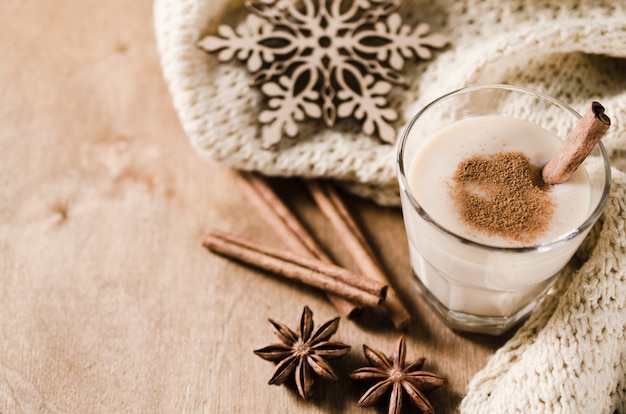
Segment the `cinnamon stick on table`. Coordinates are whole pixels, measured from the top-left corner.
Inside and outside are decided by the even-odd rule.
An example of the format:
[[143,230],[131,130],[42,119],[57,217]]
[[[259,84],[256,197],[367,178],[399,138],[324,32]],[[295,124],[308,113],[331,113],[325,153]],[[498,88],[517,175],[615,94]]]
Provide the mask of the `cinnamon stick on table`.
[[379,282],[354,273],[346,269],[314,259],[305,258],[290,252],[280,250],[265,246],[219,231],[211,231],[204,240],[203,245],[211,251],[290,279],[296,280],[342,297],[346,299],[364,306],[376,307],[383,302],[387,291],[387,286]]
[[[389,282],[366,239],[350,215],[340,196],[331,184],[318,181],[307,181],[308,187],[315,201],[334,227],[359,266],[363,274],[386,284]],[[403,329],[410,323],[410,315],[393,289],[389,287],[384,305],[396,329]]]
[[610,118],[604,113],[605,109],[600,103],[594,101],[583,115],[579,121],[567,136],[564,142],[555,155],[542,169],[542,177],[544,182],[548,184],[559,184],[567,181],[590,153],[603,136],[605,135],[611,123]]
[[[290,251],[306,257],[317,259],[329,264],[334,263],[300,222],[274,192],[265,179],[257,174],[241,171],[237,174],[237,183],[246,197]],[[339,312],[345,316],[355,316],[361,309],[353,303],[341,297],[327,293],[327,297]]]

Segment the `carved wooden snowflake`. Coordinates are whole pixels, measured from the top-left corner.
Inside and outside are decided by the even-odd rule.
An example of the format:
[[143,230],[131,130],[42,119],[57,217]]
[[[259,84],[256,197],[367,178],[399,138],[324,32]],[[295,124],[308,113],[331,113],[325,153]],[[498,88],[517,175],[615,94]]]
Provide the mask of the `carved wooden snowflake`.
[[199,46],[209,52],[219,52],[218,59],[224,62],[236,59],[246,61],[252,85],[259,86],[267,101],[267,108],[261,111],[258,119],[262,126],[262,146],[268,148],[279,142],[284,134],[293,138],[299,133],[298,122],[308,119],[322,119],[328,127],[333,126],[338,118],[353,118],[362,123],[362,132],[370,136],[376,133],[383,142],[391,143],[395,140],[396,132],[392,124],[398,117],[397,111],[388,107],[388,95],[394,85],[404,85],[405,80],[400,72],[407,60],[414,58],[428,59],[432,56],[430,48],[441,48],[449,42],[442,34],[428,34],[431,28],[423,22],[414,28],[404,24],[398,10],[400,0],[262,0],[258,2],[247,2],[248,16],[236,29],[221,24],[218,29],[219,36],[208,36],[199,41]]

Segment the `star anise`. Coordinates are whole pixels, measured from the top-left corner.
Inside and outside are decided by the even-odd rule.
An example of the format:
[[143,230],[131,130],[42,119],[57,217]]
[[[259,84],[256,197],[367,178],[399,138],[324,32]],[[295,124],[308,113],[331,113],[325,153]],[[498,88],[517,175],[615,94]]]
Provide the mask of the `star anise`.
[[326,360],[340,357],[349,352],[352,347],[342,343],[329,341],[330,337],[337,331],[340,317],[330,320],[319,326],[314,331],[314,325],[312,312],[309,307],[305,306],[299,322],[299,329],[295,332],[282,323],[269,319],[276,330],[275,333],[282,342],[265,347],[254,351],[254,353],[264,359],[278,363],[269,384],[280,385],[289,379],[293,374],[299,395],[304,399],[310,396],[316,373],[321,378],[335,382],[338,378],[334,370]]
[[379,351],[370,348],[366,345],[363,346],[365,356],[373,366],[358,369],[351,374],[351,379],[359,381],[376,381],[376,384],[365,393],[358,402],[359,406],[366,407],[379,403],[386,394],[391,391],[388,414],[399,414],[402,407],[403,394],[406,393],[409,398],[422,413],[434,413],[434,408],[423,393],[440,387],[445,384],[447,380],[430,372],[422,371],[425,358],[420,358],[409,364],[405,365],[406,349],[403,335],[398,341],[392,356],[388,357]]

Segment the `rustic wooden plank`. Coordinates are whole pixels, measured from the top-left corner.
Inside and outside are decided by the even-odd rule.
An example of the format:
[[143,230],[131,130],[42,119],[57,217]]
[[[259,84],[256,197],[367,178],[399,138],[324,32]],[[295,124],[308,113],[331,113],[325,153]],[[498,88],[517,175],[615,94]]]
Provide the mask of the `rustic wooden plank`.
[[[343,319],[336,339],[351,344],[355,350],[337,364],[342,377],[338,386],[320,383],[313,402],[301,402],[293,390],[265,385],[272,371],[271,364],[253,355],[252,350],[274,341],[268,316],[294,325],[304,304],[311,306],[317,323],[337,315],[321,294],[271,278],[206,252],[201,246],[202,236],[213,226],[279,247],[280,242],[235,189],[234,175],[226,167],[201,161],[190,147],[180,127],[161,76],[152,32],[151,1],[24,0],[0,2],[0,144],[0,386],[12,392],[0,392],[0,412],[274,412],[376,412],[355,407],[361,388],[346,379],[348,373],[363,363],[361,344],[390,351],[398,335],[384,319],[370,314],[355,322]],[[440,412],[453,412],[469,380],[503,339],[456,335],[445,328],[412,292],[406,246],[400,212],[348,196],[348,205],[372,242],[391,278],[409,304],[415,319],[408,340],[408,357],[426,356],[428,367],[451,379],[449,385],[432,396]],[[279,179],[272,184],[340,263],[354,266],[305,191],[296,181]]]

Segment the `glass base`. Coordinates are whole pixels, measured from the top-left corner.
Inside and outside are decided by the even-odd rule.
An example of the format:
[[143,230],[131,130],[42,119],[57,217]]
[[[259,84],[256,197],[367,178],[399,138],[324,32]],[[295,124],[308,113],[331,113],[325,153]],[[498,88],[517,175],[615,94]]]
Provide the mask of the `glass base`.
[[[493,335],[500,335],[504,333],[515,326],[526,318],[534,308],[540,299],[535,300],[513,314],[506,316],[484,316],[469,314],[449,309],[438,300],[423,284],[417,274],[413,273],[417,287],[422,296],[445,324],[452,329],[458,331],[478,333]],[[539,298],[544,297],[541,294]]]

